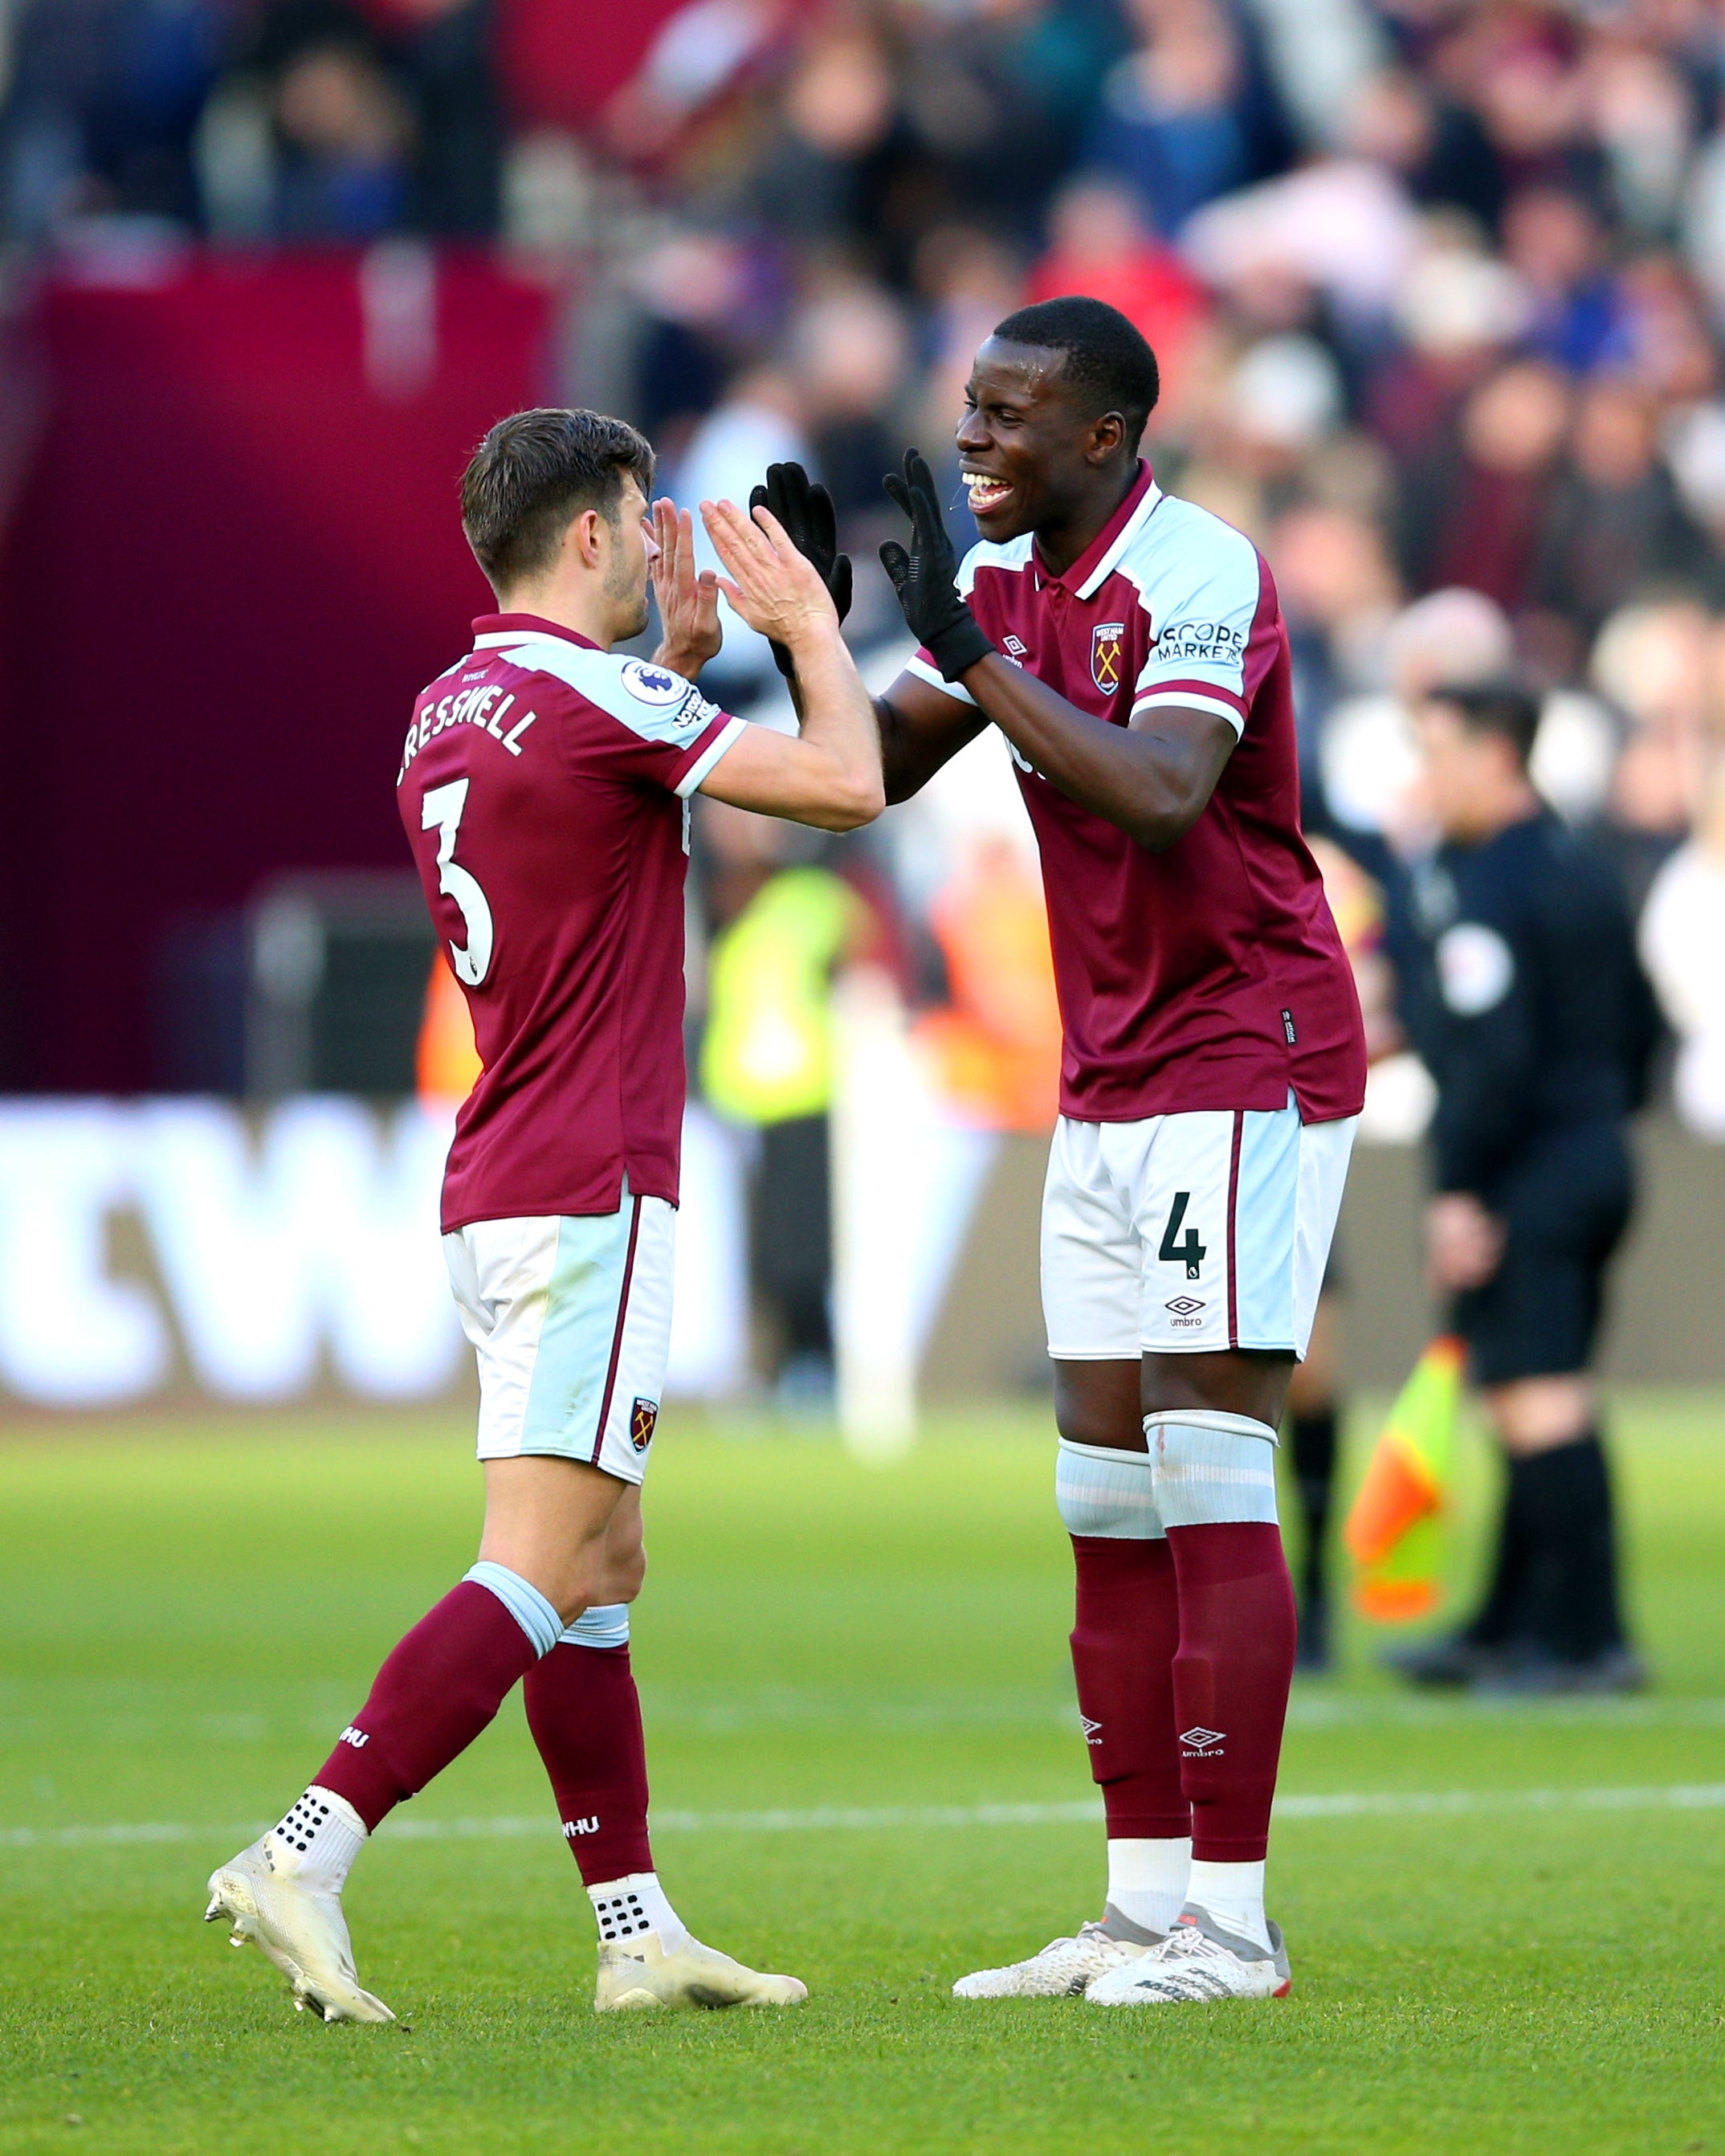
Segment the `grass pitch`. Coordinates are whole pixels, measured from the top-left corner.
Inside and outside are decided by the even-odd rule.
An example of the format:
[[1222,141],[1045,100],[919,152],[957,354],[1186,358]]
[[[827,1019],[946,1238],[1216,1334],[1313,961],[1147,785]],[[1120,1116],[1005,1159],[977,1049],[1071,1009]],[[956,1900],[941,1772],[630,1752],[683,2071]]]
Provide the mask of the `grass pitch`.
[[635,1622],[664,1878],[679,1908],[710,1943],[809,1980],[811,2002],[796,2014],[592,2018],[591,1920],[518,1708],[377,1837],[347,1896],[362,1977],[403,2015],[397,2028],[325,2027],[293,2012],[274,1972],[199,1925],[205,1873],[298,1794],[395,1638],[471,1561],[479,1490],[466,1427],[425,1417],[351,1424],[289,1419],[15,1435],[0,1451],[0,2148],[160,2152],[683,2149],[695,2156],[884,2156],[892,2152],[1124,2153],[1171,2142],[1305,2151],[1725,2151],[1725,1402],[1672,1396],[1626,1404],[1620,1416],[1639,1625],[1661,1680],[1647,1700],[1508,1710],[1405,1699],[1370,1673],[1356,1637],[1351,1676],[1297,1692],[1271,1884],[1295,1961],[1295,1994],[1281,2005],[1106,2013],[1077,2001],[966,2005],[948,1995],[957,1974],[1031,1950],[1098,1908],[1103,1874],[1065,1656],[1070,1563],[1053,1511],[1046,1419],[1025,1413],[939,1428],[890,1471],[858,1467],[815,1434],[668,1417],[648,1490],[653,1574]]

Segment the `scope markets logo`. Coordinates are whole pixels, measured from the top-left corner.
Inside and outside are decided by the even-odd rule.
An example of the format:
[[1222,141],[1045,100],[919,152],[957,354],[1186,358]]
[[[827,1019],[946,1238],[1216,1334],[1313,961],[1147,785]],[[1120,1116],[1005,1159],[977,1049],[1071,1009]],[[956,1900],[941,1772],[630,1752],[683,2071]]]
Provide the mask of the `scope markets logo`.
[[1160,631],[1154,648],[1159,662],[1237,663],[1242,660],[1246,641],[1246,631],[1223,622],[1202,620],[1183,623]]

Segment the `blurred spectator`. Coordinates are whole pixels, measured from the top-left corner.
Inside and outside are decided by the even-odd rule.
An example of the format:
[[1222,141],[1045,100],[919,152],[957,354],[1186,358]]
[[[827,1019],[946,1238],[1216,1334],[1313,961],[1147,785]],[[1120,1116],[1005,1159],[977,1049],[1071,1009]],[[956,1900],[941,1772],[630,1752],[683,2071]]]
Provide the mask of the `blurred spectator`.
[[1129,187],[1097,174],[1086,174],[1070,182],[1054,197],[1049,213],[1049,245],[1031,271],[1024,297],[1032,302],[1070,294],[1088,294],[1119,309],[1154,343],[1161,379],[1159,429],[1185,409],[1185,375],[1196,330],[1210,312],[1207,295],[1176,253],[1147,228],[1137,200]]
[[1455,588],[1432,593],[1406,608],[1390,626],[1384,639],[1385,690],[1347,700],[1333,711],[1318,744],[1323,785],[1320,799],[1345,829],[1373,834],[1404,827],[1420,766],[1411,716],[1415,707],[1434,686],[1486,681],[1505,674],[1514,658],[1513,630],[1502,609],[1477,591]]
[[1429,454],[1456,420],[1461,404],[1527,324],[1530,308],[1525,289],[1507,266],[1450,234],[1437,234],[1411,263],[1395,296],[1393,321],[1399,341],[1380,361],[1369,382],[1365,417],[1375,433],[1403,463],[1414,464]]
[[402,26],[395,49],[400,75],[414,120],[410,182],[409,223],[417,231],[454,239],[480,239],[495,232],[499,221],[502,131],[490,64],[494,28],[493,0],[395,0]]
[[1290,279],[1328,298],[1343,315],[1361,322],[1374,322],[1387,312],[1417,246],[1418,222],[1405,188],[1395,177],[1365,158],[1325,158],[1210,205],[1192,218],[1183,235],[1183,251],[1200,275],[1231,295],[1262,279],[1285,282]]
[[1076,151],[1081,126],[1094,98],[1094,80],[1118,39],[1111,9],[1073,0],[987,0],[987,4],[948,8],[903,4],[891,10],[902,38],[898,103],[903,148],[884,193],[882,235],[892,274],[901,275],[927,225],[948,217],[972,218],[1026,239],[1037,230],[1047,189],[1064,175]]
[[1605,268],[1603,234],[1594,212],[1578,195],[1559,188],[1539,185],[1515,195],[1504,214],[1505,256],[1532,296],[1533,312],[1528,340],[1531,346],[1564,368],[1580,373],[1621,356],[1624,349],[1620,295]]
[[1689,583],[1717,597],[1719,581],[1705,540],[1681,505],[1670,472],[1659,456],[1656,408],[1650,396],[1630,382],[1608,377],[1594,382],[1581,395],[1568,463],[1550,499],[1528,586],[1534,603],[1569,613],[1583,636],[1590,634],[1610,613],[1653,583]]
[[1387,637],[1399,598],[1398,581],[1379,530],[1369,518],[1346,509],[1307,502],[1284,514],[1271,532],[1269,548],[1290,636],[1303,788],[1309,801],[1322,803],[1320,746],[1331,711],[1342,696],[1373,688],[1382,677]]
[[764,158],[754,184],[754,207],[770,230],[792,239],[818,242],[834,234],[858,234],[877,221],[880,212],[879,187],[884,175],[883,148],[895,123],[896,87],[889,62],[878,38],[862,25],[843,23],[811,38],[785,85],[779,106],[777,133]]
[[898,465],[903,445],[888,418],[909,372],[909,341],[903,314],[887,294],[868,282],[848,282],[807,303],[792,324],[791,355],[814,459],[842,518],[883,511],[882,475]]
[[225,13],[214,0],[23,0],[10,26],[9,69],[0,64],[0,90],[3,90],[3,195],[6,218],[15,234],[41,238],[71,218],[117,214],[192,222],[197,212],[192,148],[202,107],[218,74]]
[[1674,1083],[1677,1110],[1692,1129],[1711,1139],[1725,1141],[1725,765],[1715,765],[1705,808],[1694,835],[1657,871],[1649,892],[1640,929],[1640,951],[1664,1011],[1680,1041]]
[[1175,234],[1195,210],[1243,182],[1252,174],[1250,145],[1237,108],[1242,86],[1241,54],[1236,26],[1216,0],[1131,0],[1130,13],[1139,36],[1138,47],[1110,72],[1085,146],[1091,162],[1116,172],[1134,189],[1149,220],[1163,234]]
[[271,228],[283,239],[365,239],[396,228],[402,221],[407,200],[409,119],[406,107],[381,66],[357,41],[335,38],[307,45],[285,63],[275,91],[274,119],[280,151]]
[[1706,796],[1717,708],[1718,629],[1701,607],[1692,603],[1630,604],[1609,619],[1594,644],[1590,670],[1595,687],[1626,721],[1627,736],[1613,774],[1609,807],[1609,831],[1626,883],[1637,905],[1644,898],[1656,871],[1687,836]]
[[1420,465],[1408,473],[1400,504],[1399,549],[1405,572],[1415,588],[1464,585],[1482,593],[1513,613],[1525,598],[1551,504],[1557,462],[1569,420],[1569,391],[1563,374],[1544,361],[1525,360],[1505,367],[1474,391],[1463,408],[1454,444],[1440,438]]
[[1447,204],[1469,212],[1483,229],[1495,229],[1501,216],[1504,191],[1502,169],[1477,114],[1405,70],[1387,69],[1369,77],[1357,90],[1348,117],[1347,146],[1354,155],[1379,162],[1399,174],[1413,200],[1423,205]]

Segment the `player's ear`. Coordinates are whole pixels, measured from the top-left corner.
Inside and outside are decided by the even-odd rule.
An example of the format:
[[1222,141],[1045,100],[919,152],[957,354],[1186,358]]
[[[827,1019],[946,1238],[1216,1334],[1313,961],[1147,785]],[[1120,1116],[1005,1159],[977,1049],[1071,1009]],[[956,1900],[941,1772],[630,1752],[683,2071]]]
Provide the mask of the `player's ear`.
[[1126,439],[1126,428],[1123,415],[1117,412],[1108,412],[1092,422],[1086,449],[1086,460],[1098,465],[1107,463],[1118,454]]
[[599,568],[604,562],[607,521],[599,510],[590,508],[581,511],[569,526],[564,542],[565,552],[591,570]]

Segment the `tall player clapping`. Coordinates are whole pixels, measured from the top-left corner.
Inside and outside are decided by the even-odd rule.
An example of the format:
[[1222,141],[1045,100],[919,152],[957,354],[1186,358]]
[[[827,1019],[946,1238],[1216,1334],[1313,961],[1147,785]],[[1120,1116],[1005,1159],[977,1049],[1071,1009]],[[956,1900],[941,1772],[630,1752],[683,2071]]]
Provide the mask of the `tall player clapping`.
[[1004,734],[1041,847],[1064,1035],[1062,1103],[1044,1194],[1042,1276],[1060,1439],[1057,1495],[1077,1568],[1072,1654],[1092,1769],[1106,1799],[1108,1866],[1103,1917],[1021,1963],[964,1978],[960,1997],[1080,1994],[1103,2005],[1280,1996],[1290,1982],[1285,1947],[1263,1904],[1267,1833],[1295,1645],[1295,1610],[1277,1522],[1274,1446],[1292,1368],[1306,1347],[1362,1101],[1366,1060],[1352,975],[1301,832],[1288,644],[1270,572],[1250,542],[1206,511],[1161,492],[1137,449],[1159,387],[1154,354],[1127,319],[1098,300],[1069,297],[1026,308],[1002,322],[977,354],[956,440],[982,542],[956,564],[926,465],[912,451],[887,488],[911,520],[910,545],[881,549],[920,652],[879,703],[888,800],[903,800],[990,724]]

